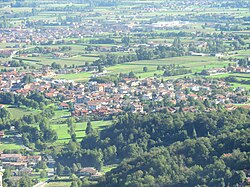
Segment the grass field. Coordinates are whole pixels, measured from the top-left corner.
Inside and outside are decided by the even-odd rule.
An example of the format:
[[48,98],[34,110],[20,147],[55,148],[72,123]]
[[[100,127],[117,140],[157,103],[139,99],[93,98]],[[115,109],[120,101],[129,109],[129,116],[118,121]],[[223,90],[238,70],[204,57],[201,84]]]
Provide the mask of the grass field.
[[[215,57],[207,56],[202,57],[198,56],[185,56],[181,57],[178,57],[161,59],[137,61],[120,64],[114,65],[116,66],[107,67],[108,74],[114,74],[134,72],[138,77],[143,78],[153,77],[156,74],[162,76],[164,72],[165,71],[159,70],[157,70],[157,66],[161,66],[173,64],[186,67],[186,68],[191,69],[193,73],[197,72],[201,72],[204,69],[223,67],[228,65],[229,61],[217,61],[219,60]],[[84,73],[72,74],[68,74],[55,76],[54,78],[61,79],[73,80],[77,82],[86,81],[90,78],[92,74],[88,72],[82,72]],[[143,67],[147,67],[148,68],[148,72],[143,72]],[[177,78],[180,76],[174,76],[170,78]]]
[[0,144],[0,150],[20,150],[22,147],[20,145],[9,143],[11,144],[6,143],[2,144],[1,142]]
[[[250,74],[242,73],[226,73],[224,74],[220,74],[208,76],[211,78],[225,78],[231,76],[232,76],[238,79],[239,81],[244,80],[250,80]],[[247,89],[248,90],[250,90],[250,85],[248,84],[246,84],[236,83],[233,82],[231,83],[234,88],[241,87],[243,87]]]
[[[53,58],[52,55],[42,55],[44,56],[36,57],[28,57],[24,59],[23,58],[23,62],[29,63],[35,65],[51,65],[54,61],[62,66],[66,65],[69,66],[75,65],[76,66],[81,66],[85,64],[85,62],[87,62],[91,63],[97,59],[96,57],[88,56],[84,56],[76,55],[71,57],[59,58]],[[38,62],[29,62],[31,61],[40,61]]]
[[7,107],[5,108],[11,113],[11,117],[14,119],[19,119],[23,117],[25,115],[33,114],[38,112],[38,110],[34,110],[27,108],[23,107],[19,108],[15,108]]
[[[204,69],[216,68],[221,67],[227,66],[229,62],[227,61],[217,61],[219,60],[215,57],[207,56],[200,57],[202,56],[185,56],[181,57],[178,57],[161,59],[149,60],[138,61],[121,64],[115,65],[117,66],[108,67],[107,70],[112,74],[121,73],[119,72],[126,73],[132,71],[137,74],[141,74],[142,77],[145,77],[153,75],[155,73],[163,73],[157,70],[157,66],[160,66],[173,64],[181,66],[184,66],[191,69],[193,73],[202,71]],[[145,73],[143,73],[143,67],[147,67],[149,72]]]
[[246,84],[236,83],[231,83],[234,88],[241,87],[246,88],[244,89],[250,90],[250,85]]
[[227,73],[223,74],[212,75],[209,77],[216,78],[224,78],[229,76],[233,76],[240,80],[247,80],[245,79],[249,80],[250,78],[250,74],[242,73]]
[[[68,133],[68,129],[67,124],[55,124],[51,126],[53,130],[54,129],[57,133],[58,135],[58,139],[56,142],[56,144],[61,144],[66,143],[70,140],[70,136]],[[87,122],[83,122],[81,123],[75,123],[76,125],[76,136],[78,141],[81,141],[84,136],[85,138],[85,131],[87,124]],[[113,123],[110,121],[94,121],[92,122],[91,122],[94,129],[101,130],[102,130],[108,126],[109,126]]]
[[62,79],[73,80],[77,82],[86,81],[90,78],[92,74],[89,72],[82,72],[84,73],[71,74],[67,74],[55,76],[54,78],[58,79]]
[[104,173],[108,172],[117,167],[117,164],[114,164],[110,165],[106,165],[102,167],[102,173]]
[[71,186],[71,182],[52,182],[48,183],[45,187],[70,187]]

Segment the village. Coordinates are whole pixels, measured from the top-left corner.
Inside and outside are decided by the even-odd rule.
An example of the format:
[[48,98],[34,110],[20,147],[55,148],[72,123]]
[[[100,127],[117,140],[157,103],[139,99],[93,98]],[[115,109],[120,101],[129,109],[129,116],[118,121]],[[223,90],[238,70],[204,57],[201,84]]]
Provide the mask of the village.
[[[103,83],[99,83],[95,81],[89,81],[85,83],[78,83],[71,80],[59,79],[54,79],[50,76],[56,73],[48,67],[41,72],[37,70],[30,72],[19,73],[14,70],[1,73],[0,86],[1,92],[10,92],[26,96],[33,92],[42,92],[47,99],[56,99],[59,110],[70,110],[72,115],[77,117],[98,116],[98,118],[112,116],[123,112],[144,113],[151,111],[156,111],[165,108],[173,112],[181,107],[185,111],[189,111],[198,112],[198,108],[194,109],[192,105],[193,101],[198,101],[202,103],[210,101],[210,105],[206,107],[209,110],[218,104],[229,106],[235,104],[244,104],[249,102],[249,96],[246,89],[242,87],[234,88],[224,81],[207,78],[196,78],[172,80],[168,80],[164,81],[160,79],[154,78],[139,79],[137,78],[123,78],[117,83],[111,82]],[[26,76],[32,77],[31,82],[23,82]]]
[[[249,121],[250,97],[250,26],[249,2],[246,0],[228,1],[207,0],[169,1],[159,0],[155,1],[145,0],[132,1],[122,0],[56,0],[52,1],[16,0],[0,0],[0,187],[11,186],[36,187],[129,186],[242,186],[250,182],[250,173],[246,163],[249,149],[246,144]],[[237,161],[237,169],[233,164]]]

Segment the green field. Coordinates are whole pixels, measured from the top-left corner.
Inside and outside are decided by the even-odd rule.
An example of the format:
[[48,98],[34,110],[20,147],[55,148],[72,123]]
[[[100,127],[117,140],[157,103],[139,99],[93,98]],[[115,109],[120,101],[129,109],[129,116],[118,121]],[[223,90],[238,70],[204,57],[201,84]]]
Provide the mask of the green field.
[[117,164],[112,164],[114,165],[106,165],[102,167],[102,173],[104,173],[108,172],[117,167]]
[[[211,78],[225,78],[231,76],[236,77],[234,78],[238,78],[236,79],[240,81],[243,80],[250,80],[250,74],[242,73],[224,73],[226,74],[222,74],[212,75],[208,77]],[[247,89],[248,90],[250,90],[250,85],[248,84],[236,83],[232,82],[231,85],[235,88],[239,87],[243,87]]]
[[62,79],[73,80],[77,82],[86,81],[90,78],[92,74],[89,72],[84,72],[82,73],[72,74],[68,74],[60,75],[53,77],[56,79]]
[[[58,136],[58,141],[57,139],[56,144],[61,144],[66,143],[70,140],[70,136],[68,133],[68,129],[67,124],[53,124],[55,125],[51,125],[52,129],[53,129],[57,132]],[[83,137],[85,137],[86,136],[85,131],[87,124],[87,122],[84,122],[80,123],[75,123],[76,125],[76,136],[78,141],[81,141]],[[93,121],[91,123],[94,129],[101,130],[102,130],[108,126],[109,126],[113,123],[110,121]]]
[[70,187],[71,186],[71,182],[51,182],[47,184],[46,187]]
[[224,73],[226,74],[222,74],[212,75],[208,77],[217,78],[224,78],[229,76],[233,76],[240,80],[249,80],[250,78],[250,74],[242,73]]
[[10,144],[5,142],[4,144],[2,143],[0,143],[0,150],[19,150],[23,148],[19,145],[10,143]]
[[[217,57],[207,56],[199,57],[201,56],[182,56],[184,57],[179,57],[160,59],[150,60],[146,60],[131,62],[120,64],[114,65],[116,66],[107,67],[108,74],[114,74],[134,72],[138,77],[143,78],[153,77],[156,74],[162,76],[164,72],[165,71],[159,70],[157,70],[157,66],[161,66],[173,64],[181,66],[183,66],[188,69],[192,69],[192,73],[199,72],[200,72],[204,69],[217,68],[224,67],[228,65],[229,61],[218,61]],[[82,72],[84,73],[71,74],[59,75],[54,77],[54,78],[61,79],[73,80],[77,82],[83,81],[87,81],[91,76],[92,74],[88,72]],[[148,72],[143,72],[143,67],[147,67],[148,68]],[[174,76],[170,78],[177,78],[180,76]]]
[[155,73],[162,73],[159,71],[157,71],[157,66],[160,66],[173,64],[186,67],[191,69],[193,73],[202,71],[204,69],[216,68],[221,67],[227,66],[229,62],[227,61],[217,61],[219,60],[215,57],[207,56],[200,57],[202,56],[184,56],[182,57],[178,57],[161,59],[149,60],[145,60],[132,62],[121,64],[115,65],[117,66],[108,67],[107,69],[110,73],[114,74],[122,72],[123,73],[127,73],[131,71],[138,74],[142,74],[144,77],[148,75],[147,74],[143,74],[143,67],[147,67],[149,72],[150,72],[150,76]]
[[23,107],[19,108],[6,107],[7,110],[11,113],[11,117],[14,119],[19,119],[23,117],[25,115],[33,114],[38,112],[38,110],[35,110]]
[[234,88],[241,87],[246,88],[244,89],[250,90],[250,85],[246,84],[236,83],[231,83]]

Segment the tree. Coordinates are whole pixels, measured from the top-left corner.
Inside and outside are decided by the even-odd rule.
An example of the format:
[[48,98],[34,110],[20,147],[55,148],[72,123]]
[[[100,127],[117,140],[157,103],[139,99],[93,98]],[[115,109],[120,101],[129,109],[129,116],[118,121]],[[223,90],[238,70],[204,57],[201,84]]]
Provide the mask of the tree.
[[32,183],[32,182],[29,176],[24,176],[18,181],[18,185],[16,186],[21,187],[28,187],[33,186]]
[[122,43],[124,43],[127,47],[130,43],[130,38],[128,37],[123,37],[122,39]]
[[69,129],[68,130],[69,135],[70,134],[72,141],[76,141],[75,126],[74,122],[74,118],[70,117],[72,118],[68,118],[67,120],[67,124]]
[[104,71],[104,68],[100,65],[98,65],[98,72],[100,73]]
[[71,174],[71,169],[67,166],[65,166],[64,171],[65,174],[67,175],[71,175],[72,173]]
[[27,74],[23,77],[22,82],[24,83],[28,83],[26,84],[33,82],[34,82],[34,78],[31,74]]
[[57,175],[59,175],[59,176],[63,174],[64,172],[64,166],[59,163],[58,162],[56,173],[57,171]]
[[47,172],[44,170],[43,169],[40,173],[40,178],[45,178],[47,176]]
[[45,162],[43,161],[39,161],[37,165],[37,168],[42,169],[43,169],[43,170],[47,168],[47,166]]
[[94,130],[90,121],[88,123],[87,121],[87,126],[85,131],[86,135],[88,135],[93,134]]
[[143,67],[143,72],[147,72],[148,70],[148,68],[147,67]]
[[7,179],[11,177],[11,171],[9,167],[7,167],[4,172],[3,177],[5,179]]
[[77,165],[74,163],[73,162],[72,171],[73,173],[77,173],[79,169]]
[[10,119],[10,117],[11,115],[9,111],[4,108],[1,108],[0,111],[0,117],[2,120],[5,119]]
[[61,69],[61,65],[55,62],[54,61],[51,65],[52,68],[57,69]]
[[131,73],[130,71],[128,77],[131,78],[136,78],[135,74],[133,74],[135,73],[131,71]]
[[233,175],[231,180],[231,184],[233,185],[238,184],[242,184],[246,179],[246,174],[242,171],[236,171]]

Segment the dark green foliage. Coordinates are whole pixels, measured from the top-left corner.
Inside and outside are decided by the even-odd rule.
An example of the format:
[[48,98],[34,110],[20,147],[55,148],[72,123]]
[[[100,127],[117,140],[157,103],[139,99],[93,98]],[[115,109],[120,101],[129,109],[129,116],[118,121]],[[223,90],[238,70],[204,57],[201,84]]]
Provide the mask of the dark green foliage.
[[91,124],[91,122],[89,122],[88,121],[87,126],[85,131],[86,135],[90,135],[94,133],[94,130]]
[[143,116],[136,114],[126,114],[117,118],[113,126],[101,132],[100,135],[96,134],[89,134],[81,143],[81,149],[75,149],[73,152],[66,149],[58,155],[57,161],[66,165],[72,167],[74,163],[80,163],[84,166],[93,166],[100,169],[103,163],[112,164],[118,161],[122,161],[120,165],[106,175],[106,182],[99,184],[110,186],[194,186],[199,185],[216,186],[220,186],[240,184],[244,183],[245,177],[243,170],[249,169],[249,152],[250,148],[248,144],[250,130],[249,128],[250,114],[248,110],[238,109],[230,112],[217,111],[216,113],[202,113],[198,114],[184,113],[169,114],[165,113],[156,113]]
[[34,77],[30,74],[27,74],[23,77],[22,82],[25,83],[30,83],[34,81]]

